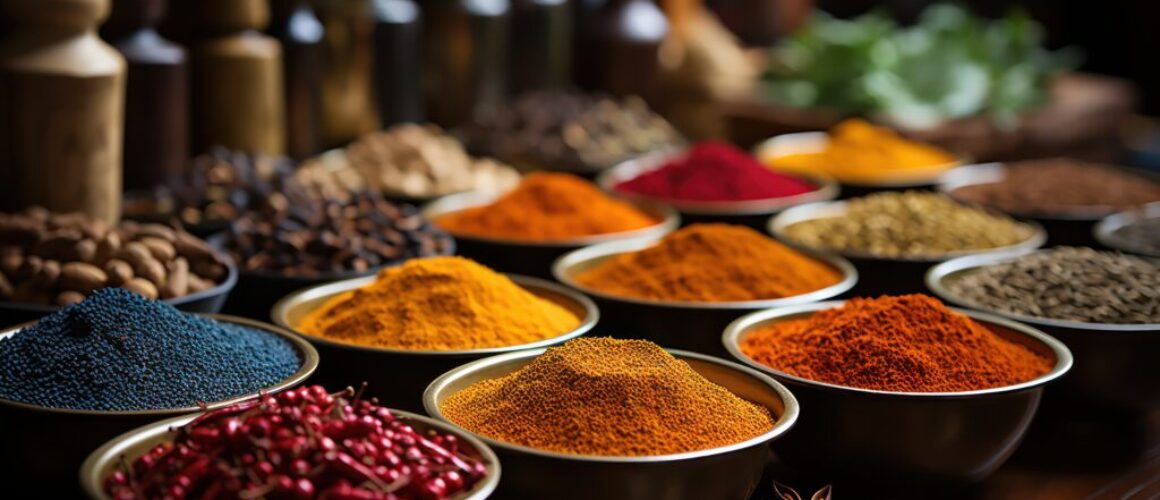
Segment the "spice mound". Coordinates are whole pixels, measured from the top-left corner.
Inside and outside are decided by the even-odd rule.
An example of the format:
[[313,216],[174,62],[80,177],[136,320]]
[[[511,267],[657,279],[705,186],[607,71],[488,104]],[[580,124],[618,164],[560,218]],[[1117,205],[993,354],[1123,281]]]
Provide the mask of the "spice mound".
[[821,218],[795,223],[784,228],[784,234],[789,238],[810,247],[864,253],[881,257],[937,257],[953,252],[986,250],[1019,244],[1035,236],[1032,227],[1000,214],[994,214],[982,209],[961,204],[943,195],[913,191],[901,193],[884,192],[846,201],[847,210],[843,216]]
[[0,300],[38,304],[68,305],[79,302],[97,288],[122,287],[152,299],[173,299],[211,289],[227,277],[228,269],[221,256],[204,241],[186,232],[159,224],[142,224],[126,221],[114,227],[81,213],[51,213],[38,206],[13,214],[0,214]]
[[888,128],[876,126],[858,119],[849,119],[835,126],[829,132],[825,148],[821,151],[764,158],[765,163],[778,170],[806,174],[824,174],[841,182],[854,183],[896,182],[929,180],[953,166],[957,160],[952,154],[938,148],[903,138]]
[[997,182],[965,186],[951,191],[951,196],[969,202],[993,207],[1007,212],[1049,215],[1076,213],[1094,215],[1103,215],[1134,206],[1160,200],[1160,183],[1118,167],[1061,158],[1026,161],[1006,164],[1003,179]]
[[560,335],[576,328],[581,320],[564,307],[526,291],[506,277],[474,262],[460,257],[438,257],[412,260],[398,267],[383,269],[373,283],[333,298],[305,318],[298,327],[303,332],[345,342],[378,347],[415,350],[460,350],[510,346],[535,342]]
[[107,411],[147,410],[197,406],[200,402],[221,401],[272,387],[298,370],[301,362],[292,344],[267,332],[225,323],[178,311],[166,303],[150,301],[124,289],[108,288],[95,291],[85,301],[65,308],[14,334],[0,343],[0,397],[43,407]]
[[1153,260],[1114,252],[1101,252],[1088,248],[1058,247],[1022,256],[1009,261],[969,271],[948,280],[946,284],[951,293],[968,301],[1000,311],[1042,318],[1097,323],[1130,324],[1160,324],[1160,265]]
[[766,366],[809,380],[864,389],[903,392],[962,392],[1017,384],[1037,377],[1051,370],[1052,361],[1020,344],[1007,340],[965,315],[952,311],[936,299],[922,294],[853,299],[838,307],[817,312],[806,318],[781,321],[761,328],[746,337],[740,347],[745,355]]
[[539,172],[527,175],[517,187],[489,205],[471,208],[440,217],[434,222],[454,235],[508,238],[527,241],[555,241],[642,229],[659,223],[654,217],[625,202],[609,197],[589,182],[569,174]]
[[425,500],[449,498],[470,489],[488,474],[484,464],[463,452],[456,436],[433,431],[419,431],[413,423],[372,401],[363,400],[351,389],[331,395],[320,385],[293,389],[202,414],[189,423],[170,432],[172,440],[159,443],[143,455],[113,471],[105,480],[104,491],[112,498],[128,500],[142,498],[316,498]]
[[747,227],[723,224],[694,224],[666,236],[655,245],[645,249],[615,256],[576,276],[577,283],[608,294],[647,299],[696,302],[724,302],[775,299],[807,293],[838,283],[843,279],[840,272],[828,264],[793,250]]
[[767,409],[744,400],[728,390],[705,379],[684,361],[678,360],[650,341],[601,338],[581,338],[548,350],[527,365],[503,377],[478,382],[444,400],[440,410],[451,421],[471,431],[501,441],[539,449],[579,455],[616,456],[646,456],[675,454],[729,445],[750,439],[769,431],[775,422]]
[[672,160],[655,169],[616,185],[614,189],[624,192],[674,200],[703,201],[713,202],[754,200],[778,198],[802,194],[817,190],[817,186],[799,178],[771,171],[746,153],[726,143],[706,141],[695,144],[687,153]]
[[434,125],[401,124],[386,130],[365,135],[349,145],[341,155],[328,157],[324,156],[309,162],[309,168],[326,168],[336,175],[343,175],[336,171],[351,170],[364,181],[366,186],[389,195],[399,195],[413,197],[429,197],[464,191],[500,192],[509,189],[519,181],[519,175],[513,168],[487,158],[473,158],[467,154],[460,142]]
[[633,96],[618,98],[567,91],[534,91],[522,95],[509,105],[502,106],[487,118],[463,126],[459,131],[472,151],[498,158],[516,165],[525,165],[555,170],[578,171],[594,171],[604,169],[637,155],[682,144],[685,140],[665,119],[651,110],[642,98]]

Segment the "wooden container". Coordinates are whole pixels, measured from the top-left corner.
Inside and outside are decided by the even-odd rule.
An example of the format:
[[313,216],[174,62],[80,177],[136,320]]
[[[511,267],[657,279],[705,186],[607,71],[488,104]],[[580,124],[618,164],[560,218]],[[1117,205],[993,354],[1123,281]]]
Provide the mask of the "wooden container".
[[324,27],[307,2],[303,0],[271,0],[273,22],[267,32],[279,40],[283,47],[284,57],[283,63],[286,106],[286,138],[288,155],[299,161],[322,151],[322,88],[326,67],[325,62]]
[[283,96],[282,50],[279,41],[259,32],[269,24],[269,11],[265,0],[202,0],[199,4],[199,24],[204,37],[195,50],[194,87],[195,148],[199,152],[216,145],[255,153],[280,154],[285,153],[285,106]]
[[150,189],[184,170],[189,160],[188,58],[185,49],[160,36],[154,28],[166,14],[167,0],[114,0],[110,18],[102,30],[104,37],[125,57],[128,67],[125,113],[123,182],[125,191]]
[[120,54],[96,36],[96,27],[109,13],[109,0],[0,0],[0,16],[10,23],[12,31],[0,48],[0,183],[9,194],[0,203],[10,210],[37,203],[55,211],[81,211],[111,223],[119,217],[121,194],[122,133],[126,64]]

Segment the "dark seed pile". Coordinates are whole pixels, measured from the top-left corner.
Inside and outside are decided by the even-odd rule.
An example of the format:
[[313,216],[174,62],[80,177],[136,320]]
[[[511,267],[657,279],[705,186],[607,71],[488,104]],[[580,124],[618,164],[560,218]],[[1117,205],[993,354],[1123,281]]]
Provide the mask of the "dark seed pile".
[[257,330],[222,323],[176,310],[166,303],[150,301],[124,289],[108,288],[95,291],[85,301],[65,308],[0,342],[0,398],[48,407],[108,411],[159,409],[195,406],[199,402],[216,402],[270,387],[294,373],[301,366],[297,352],[287,341]]
[[1088,248],[1061,247],[1024,256],[1008,262],[971,271],[946,283],[952,293],[980,305],[1011,313],[1043,318],[1094,323],[1135,324],[1160,323],[1160,264],[1144,258],[1110,252],[1101,252]]

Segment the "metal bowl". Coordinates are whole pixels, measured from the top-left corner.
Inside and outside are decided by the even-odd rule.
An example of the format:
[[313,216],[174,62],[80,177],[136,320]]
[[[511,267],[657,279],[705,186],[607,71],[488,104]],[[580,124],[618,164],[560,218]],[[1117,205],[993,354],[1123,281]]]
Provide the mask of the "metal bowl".
[[[161,300],[184,312],[213,314],[219,312],[225,303],[229,294],[237,285],[239,273],[235,264],[228,254],[219,251],[217,256],[220,261],[227,269],[226,277],[219,283],[209,289],[179,297]],[[37,320],[59,310],[60,306],[45,304],[38,304],[0,301],[0,325],[4,326],[18,324]]]
[[979,268],[1010,261],[1035,251],[1026,250],[1016,253],[1000,255],[982,255],[958,258],[933,267],[926,275],[927,287],[943,300],[1036,326],[1063,341],[1076,355],[1076,367],[1058,388],[1060,395],[1132,408],[1153,408],[1160,404],[1160,365],[1156,361],[1156,353],[1160,353],[1160,324],[1104,324],[1040,318],[996,310],[958,296],[951,292],[946,283],[960,275]]
[[336,295],[368,285],[376,280],[374,276],[352,279],[303,289],[286,296],[275,305],[271,313],[274,323],[297,333],[316,346],[326,360],[319,369],[315,379],[324,385],[344,386],[353,382],[368,381],[367,394],[378,397],[386,406],[421,411],[421,392],[433,378],[463,363],[496,354],[555,345],[580,336],[593,329],[601,316],[595,304],[585,296],[556,284],[530,277],[508,275],[513,281],[531,293],[564,307],[581,319],[581,323],[572,330],[551,338],[531,343],[502,347],[449,351],[427,350],[411,350],[366,346],[336,341],[302,332],[296,327],[306,315],[324,304]]
[[[470,258],[498,271],[549,279],[552,263],[559,257],[567,252],[593,244],[612,241],[655,238],[676,229],[680,224],[680,217],[674,209],[665,205],[629,200],[635,207],[655,217],[659,222],[652,226],[636,230],[553,241],[532,241],[454,234],[460,255]],[[503,194],[461,193],[443,197],[423,207],[421,213],[436,226],[440,217],[469,208],[485,205],[497,200]]]
[[[905,176],[896,176],[888,180],[870,181],[849,181],[837,180],[841,185],[841,198],[846,199],[861,196],[879,191],[891,191],[928,188],[934,186],[942,173],[965,163],[961,158],[950,163],[932,166],[921,169],[914,169]],[[771,159],[794,154],[805,154],[821,152],[826,148],[829,140],[828,132],[800,132],[775,136],[760,143],[754,149],[754,155],[767,165]]]
[[[591,499],[596,498],[663,498],[667,500],[747,499],[753,493],[769,456],[768,444],[791,429],[798,417],[798,403],[785,387],[757,371],[712,357],[689,352],[669,350],[672,355],[686,362],[705,378],[728,389],[743,399],[765,406],[778,419],[772,430],[749,440],[727,446],[673,455],[634,457],[583,456],[542,450],[502,442],[474,434],[498,453],[507,472],[496,493],[505,498]],[[424,393],[424,405],[428,414],[457,428],[462,429],[445,418],[440,410],[442,403],[451,395],[478,381],[500,377],[519,369],[543,353],[545,348],[493,356],[455,368],[433,381]]]
[[618,185],[661,167],[668,162],[685,154],[685,150],[656,152],[626,161],[602,173],[595,182],[606,191],[630,199],[670,205],[678,211],[684,224],[707,222],[721,222],[746,225],[760,230],[768,216],[792,206],[813,202],[832,200],[837,197],[839,190],[837,183],[832,180],[819,177],[797,176],[817,186],[816,190],[796,195],[743,201],[696,201],[655,197],[618,190]]
[[602,334],[623,338],[643,338],[661,345],[712,355],[724,355],[716,334],[737,317],[746,313],[778,306],[805,303],[833,298],[853,288],[859,279],[859,273],[851,263],[842,257],[817,254],[807,249],[804,253],[837,269],[842,275],[841,282],[801,295],[775,299],[749,301],[715,302],[665,301],[614,295],[579,284],[575,279],[576,275],[594,267],[608,259],[626,253],[642,250],[658,243],[658,239],[614,242],[596,245],[571,252],[558,259],[553,266],[553,273],[558,281],[593,298],[602,310],[603,319],[597,330]]
[[743,354],[739,346],[754,329],[773,322],[802,317],[843,304],[841,300],[766,310],[740,318],[726,328],[721,341],[734,358],[765,373],[792,388],[799,399],[805,416],[795,433],[773,445],[777,456],[792,466],[806,468],[830,478],[855,478],[876,483],[896,481],[945,485],[978,481],[993,472],[1015,451],[1035,414],[1045,385],[1066,373],[1072,365],[1072,354],[1061,342],[1039,331],[1016,322],[981,313],[959,310],[1003,337],[1055,358],[1055,368],[1040,377],[1014,385],[966,392],[914,393],[861,389],[808,380],[765,366]]
[[[88,455],[80,469],[80,483],[85,495],[92,499],[104,500],[111,498],[104,493],[104,482],[120,465],[122,458],[131,463],[156,445],[173,439],[175,429],[188,423],[199,415],[185,415],[156,422],[133,429],[112,439]],[[449,498],[455,500],[484,500],[496,489],[500,481],[501,467],[498,458],[489,447],[473,436],[454,427],[427,417],[392,409],[392,413],[422,433],[432,430],[440,433],[453,435],[458,438],[460,449],[464,454],[485,463],[487,474],[469,490]]]
[[822,253],[835,253],[847,258],[856,266],[861,274],[861,279],[851,294],[855,296],[876,296],[886,294],[920,293],[925,290],[922,276],[930,266],[938,262],[961,256],[991,253],[1002,253],[1037,248],[1043,245],[1047,238],[1045,230],[1035,222],[1022,220],[1018,221],[1033,228],[1033,235],[1025,241],[1008,246],[985,249],[949,252],[937,255],[897,257],[881,256],[866,252],[846,250],[832,250],[805,246],[785,234],[785,228],[793,224],[810,220],[845,216],[848,204],[844,201],[808,204],[788,209],[770,219],[766,229],[780,241],[797,249]]
[[1135,209],[1119,212],[1106,217],[1096,224],[1093,230],[1093,238],[1102,245],[1108,248],[1141,255],[1160,258],[1160,249],[1142,247],[1125,240],[1116,234],[1118,230],[1142,220],[1160,218],[1160,202],[1154,202]]
[[[125,431],[163,418],[200,412],[203,408],[196,406],[166,409],[127,411],[102,411],[49,408],[0,398],[0,440],[6,443],[7,452],[0,455],[0,467],[12,476],[22,478],[16,488],[42,488],[46,485],[75,485],[75,469],[88,453],[105,441]],[[262,390],[268,393],[276,393],[300,384],[312,375],[319,362],[318,352],[307,342],[292,333],[269,324],[243,318],[213,314],[204,314],[209,318],[264,331],[284,339],[298,351],[302,363],[298,371],[276,384]],[[207,403],[204,409],[213,409],[231,405],[258,396],[259,391],[226,400]],[[30,323],[9,328],[0,333],[1,340],[30,325]]]
[[[1071,246],[1091,246],[1095,244],[1092,233],[1092,226],[1100,219],[1117,210],[1111,206],[1089,206],[1051,213],[1025,212],[1001,210],[1014,217],[1032,220],[1040,224],[1046,229],[1048,237],[1046,244],[1050,246],[1064,245]],[[955,196],[955,191],[968,186],[1000,182],[1007,176],[1007,166],[1002,163],[987,163],[964,166],[952,169],[940,177],[937,190],[959,201],[970,202]],[[999,207],[989,207],[997,210]]]

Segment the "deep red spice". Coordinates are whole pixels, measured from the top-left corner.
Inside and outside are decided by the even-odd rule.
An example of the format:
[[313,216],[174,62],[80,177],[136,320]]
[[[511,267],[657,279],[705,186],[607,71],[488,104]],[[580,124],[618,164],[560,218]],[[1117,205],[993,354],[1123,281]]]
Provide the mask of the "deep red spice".
[[799,178],[771,171],[745,152],[729,144],[713,141],[696,143],[686,154],[667,163],[656,169],[617,185],[616,189],[625,192],[675,200],[702,201],[737,201],[776,198],[801,194],[816,190],[817,186]]

